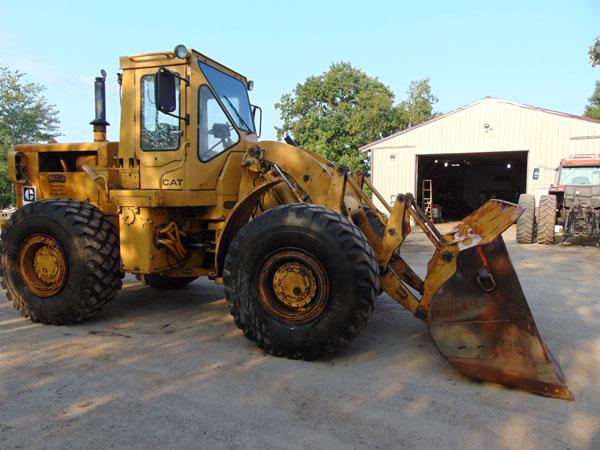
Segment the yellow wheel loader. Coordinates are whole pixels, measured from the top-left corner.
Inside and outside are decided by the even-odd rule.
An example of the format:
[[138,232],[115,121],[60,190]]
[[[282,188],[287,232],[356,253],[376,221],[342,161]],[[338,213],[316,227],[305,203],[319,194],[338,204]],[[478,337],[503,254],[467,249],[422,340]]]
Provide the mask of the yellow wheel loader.
[[[573,399],[557,366],[539,334],[501,236],[523,213],[517,205],[492,200],[464,219],[451,233],[441,234],[419,209],[412,195],[398,195],[391,208],[367,179],[294,144],[258,140],[261,109],[250,104],[248,92],[253,83],[240,74],[197,52],[178,45],[174,51],[128,56],[120,58],[121,114],[120,142],[106,140],[105,73],[95,81],[96,111],[93,143],[19,145],[9,156],[9,177],[16,187],[18,209],[3,228],[1,253],[2,285],[15,308],[35,322],[60,325],[84,321],[116,296],[124,273],[132,273],[149,286],[174,289],[204,275],[223,285],[232,316],[244,335],[270,354],[308,360],[335,353],[349,344],[365,327],[382,290],[428,325],[435,344],[450,364],[469,377],[501,383],[555,398]],[[421,279],[401,257],[401,245],[411,229],[411,220],[429,237],[434,248],[425,279]],[[366,184],[387,210],[380,212],[362,189]]]

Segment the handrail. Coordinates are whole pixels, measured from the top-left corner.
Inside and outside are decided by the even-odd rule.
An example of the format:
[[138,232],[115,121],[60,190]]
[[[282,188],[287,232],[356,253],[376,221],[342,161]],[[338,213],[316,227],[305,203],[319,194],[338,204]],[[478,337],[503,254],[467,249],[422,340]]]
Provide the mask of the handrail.
[[[108,180],[106,176],[96,173],[88,164],[82,164],[81,168],[91,179],[97,185],[102,189],[105,193],[107,203],[110,203],[110,193],[108,184]],[[98,180],[102,180],[104,185],[102,187],[98,182]]]
[[416,223],[427,236],[436,248],[440,249],[448,244],[448,243],[436,227],[423,212],[422,210],[417,204],[412,194],[406,194],[406,198],[409,214],[412,216]]

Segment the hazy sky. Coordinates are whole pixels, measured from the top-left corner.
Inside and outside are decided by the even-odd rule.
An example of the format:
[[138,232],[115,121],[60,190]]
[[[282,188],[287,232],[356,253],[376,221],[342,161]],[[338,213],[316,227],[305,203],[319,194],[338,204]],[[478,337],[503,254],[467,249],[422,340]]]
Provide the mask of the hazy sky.
[[600,68],[591,69],[586,51],[600,31],[600,0],[524,1],[328,1],[162,1],[0,1],[0,65],[27,72],[29,79],[47,85],[46,97],[60,109],[62,136],[57,140],[75,142],[92,140],[90,121],[93,117],[93,78],[103,67],[108,73],[108,103],[109,138],[118,141],[119,109],[116,75],[119,55],[168,50],[180,42],[205,54],[256,81],[251,101],[264,109],[263,138],[273,138],[280,117],[272,105],[309,75],[323,73],[332,62],[347,61],[390,86],[396,95],[396,100],[403,100],[410,80],[430,77],[434,93],[439,99],[436,110],[449,111],[489,95],[496,97],[581,115],[596,80],[600,78]]

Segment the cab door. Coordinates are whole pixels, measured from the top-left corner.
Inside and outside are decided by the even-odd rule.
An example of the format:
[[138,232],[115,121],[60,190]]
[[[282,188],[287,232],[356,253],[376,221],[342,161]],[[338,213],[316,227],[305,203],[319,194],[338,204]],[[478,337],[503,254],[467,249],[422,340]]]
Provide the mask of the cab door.
[[139,115],[136,119],[140,125],[135,127],[135,147],[140,163],[140,189],[171,189],[180,190],[184,189],[186,150],[190,145],[190,125],[185,121],[188,116],[187,99],[191,90],[185,79],[187,70],[185,65],[179,66],[169,66],[169,70],[178,76],[176,86],[176,110],[170,115],[159,111],[156,107],[154,88],[156,68],[140,69],[136,71],[136,103],[139,107]]
[[[193,87],[189,100],[191,116],[191,122],[195,125],[194,136],[190,138],[191,144],[187,151],[187,156],[185,177],[188,189],[197,190],[207,190],[224,189],[218,187],[226,184],[228,192],[220,192],[221,195],[236,194],[239,186],[239,179],[241,171],[241,163],[245,150],[244,140],[241,132],[236,129],[231,118],[226,112],[216,97],[215,93],[199,68],[197,62],[193,61],[191,71],[191,83]],[[223,183],[224,178],[231,179],[231,182]]]

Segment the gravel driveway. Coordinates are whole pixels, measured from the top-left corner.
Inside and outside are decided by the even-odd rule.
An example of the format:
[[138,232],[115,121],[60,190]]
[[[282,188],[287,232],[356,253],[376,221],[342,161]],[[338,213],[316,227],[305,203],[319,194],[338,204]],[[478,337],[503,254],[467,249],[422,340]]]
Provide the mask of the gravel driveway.
[[[561,363],[576,402],[549,399],[488,383],[477,383],[461,376],[447,364],[434,347],[425,325],[383,294],[379,299],[374,316],[365,331],[342,355],[327,361],[303,362],[267,356],[243,337],[230,318],[223,296],[223,288],[203,279],[180,291],[162,291],[145,288],[129,275],[116,301],[91,321],[79,326],[57,327],[38,325],[21,318],[1,294],[0,305],[0,448],[426,448],[507,448],[584,449],[600,447],[600,248],[564,245],[516,245],[512,228],[504,236],[544,341]],[[422,234],[415,231],[403,249],[404,256],[422,274],[432,251]]]

